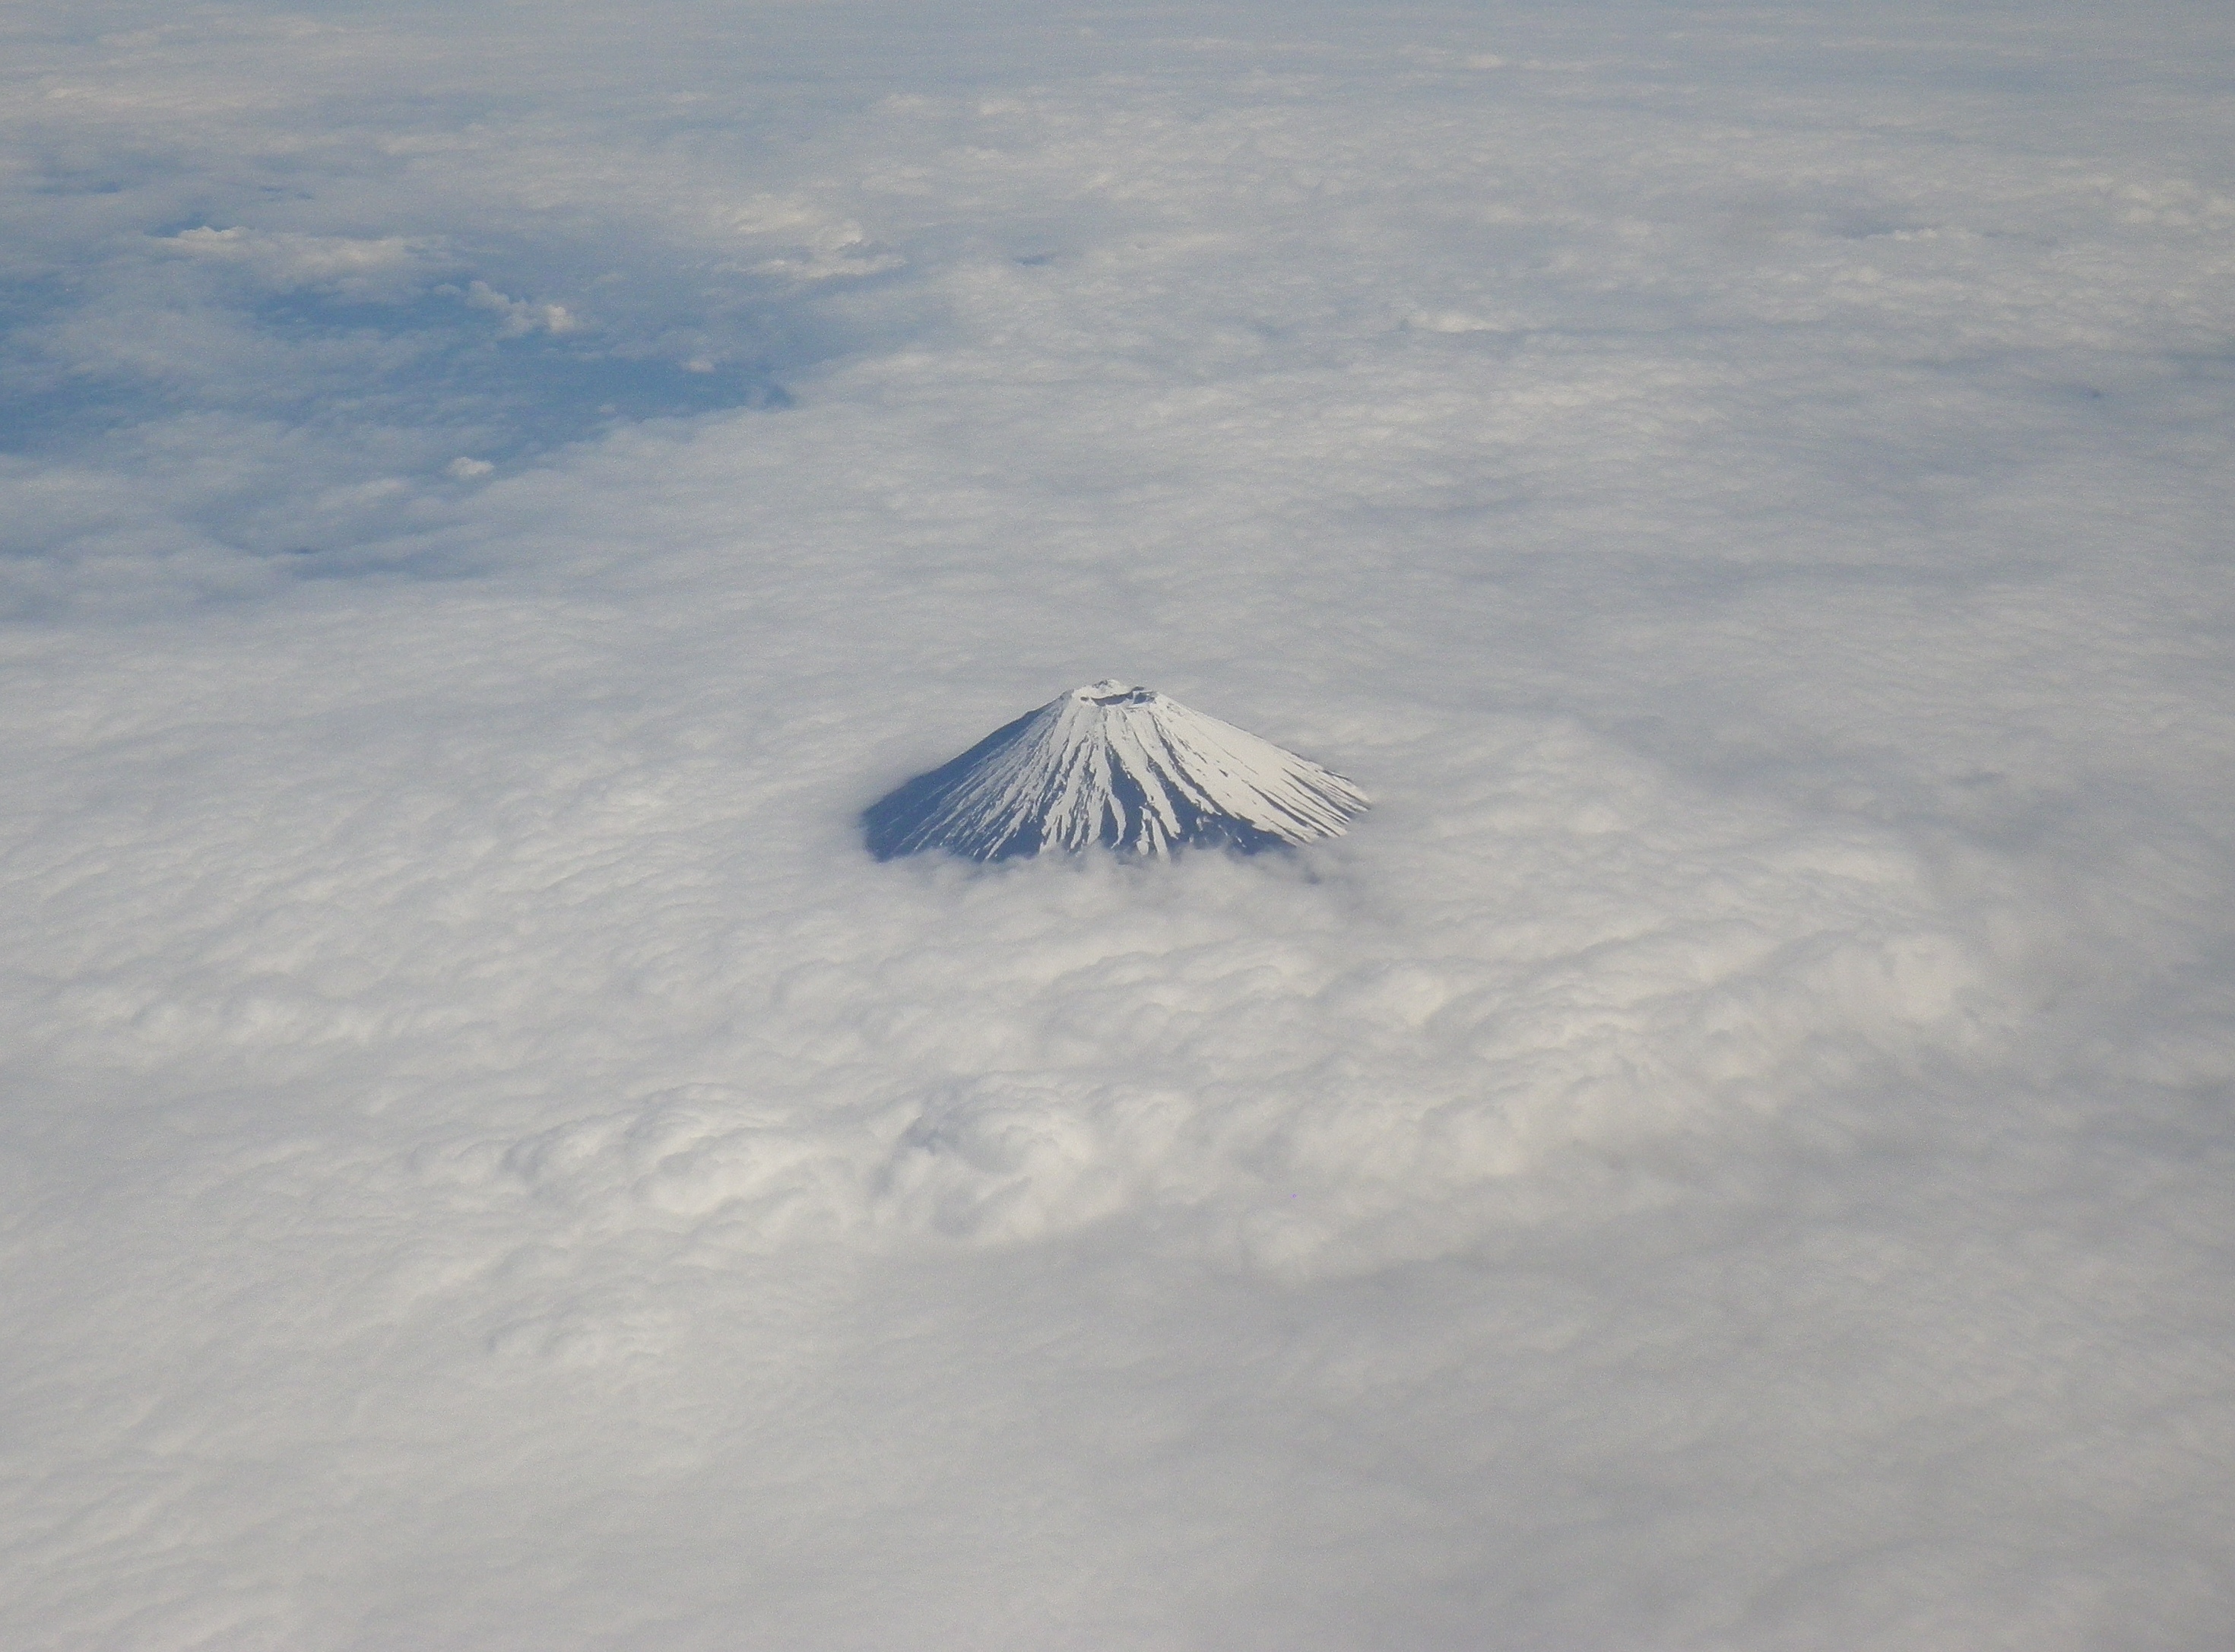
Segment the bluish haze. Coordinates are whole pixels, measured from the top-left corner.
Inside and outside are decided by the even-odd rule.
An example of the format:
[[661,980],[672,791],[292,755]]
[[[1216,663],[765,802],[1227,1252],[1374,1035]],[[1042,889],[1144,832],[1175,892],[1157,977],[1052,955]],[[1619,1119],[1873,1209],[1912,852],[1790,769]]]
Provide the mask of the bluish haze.
[[[58,1652],[967,1649],[2210,1652],[2235,1621],[2235,648],[2227,524],[2235,521],[2235,15],[2206,4],[1043,8],[684,3],[670,7],[21,7],[0,33],[0,1642]],[[1118,676],[1355,777],[1376,804],[1347,838],[1281,856],[965,865],[867,854],[864,805],[1068,687]]]

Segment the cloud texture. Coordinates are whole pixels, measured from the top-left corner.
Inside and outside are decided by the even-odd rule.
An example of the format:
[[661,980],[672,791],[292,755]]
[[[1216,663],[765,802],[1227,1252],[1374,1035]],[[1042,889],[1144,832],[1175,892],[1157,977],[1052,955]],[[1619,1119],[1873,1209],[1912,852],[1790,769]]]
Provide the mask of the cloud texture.
[[[51,13],[10,40],[9,331],[0,1008],[9,1484],[0,1518],[0,1609],[11,1646],[134,1648],[2210,1648],[2231,1618],[2231,1161],[2229,402],[2235,187],[2219,102],[2230,25],[2210,9],[1899,6],[1773,10],[675,8],[656,28],[601,9]],[[1118,674],[1357,777],[1377,805],[1350,837],[1289,856],[965,867],[870,860],[855,824],[865,803],[1062,689]]]

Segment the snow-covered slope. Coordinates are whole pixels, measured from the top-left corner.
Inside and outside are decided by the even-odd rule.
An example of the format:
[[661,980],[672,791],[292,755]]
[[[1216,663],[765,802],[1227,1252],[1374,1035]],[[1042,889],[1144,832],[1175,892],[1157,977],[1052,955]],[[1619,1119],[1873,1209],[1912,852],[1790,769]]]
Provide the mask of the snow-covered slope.
[[1222,844],[1253,851],[1340,835],[1369,802],[1353,783],[1265,740],[1147,689],[1106,679],[1073,690],[998,731],[941,768],[917,777],[879,801],[863,816],[869,848],[881,858],[936,849],[980,861],[1101,845],[1146,856],[1164,855],[1183,843]]

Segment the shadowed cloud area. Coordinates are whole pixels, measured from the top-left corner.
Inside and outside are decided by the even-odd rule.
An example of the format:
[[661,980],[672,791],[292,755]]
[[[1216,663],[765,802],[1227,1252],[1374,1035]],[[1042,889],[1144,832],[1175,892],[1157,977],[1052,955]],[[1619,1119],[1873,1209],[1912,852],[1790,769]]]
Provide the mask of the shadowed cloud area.
[[[893,7],[816,5],[16,9],[3,27],[0,654],[0,1642],[59,1652],[1180,1649],[2217,1652],[2234,1616],[2235,620],[2230,597],[2235,161],[2224,115],[2235,22],[2206,5]],[[1210,832],[1280,854],[1162,853]]]

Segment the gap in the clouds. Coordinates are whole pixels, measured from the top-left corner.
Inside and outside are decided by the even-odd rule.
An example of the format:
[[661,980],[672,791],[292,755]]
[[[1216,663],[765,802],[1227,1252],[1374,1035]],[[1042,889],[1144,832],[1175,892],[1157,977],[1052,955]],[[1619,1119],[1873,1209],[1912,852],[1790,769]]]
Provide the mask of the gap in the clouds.
[[0,291],[0,323],[11,341],[0,375],[9,391],[0,407],[0,453],[53,454],[113,431],[213,407],[281,418],[296,426],[344,436],[382,425],[416,432],[479,460],[508,462],[581,440],[616,423],[744,409],[782,410],[792,401],[783,377],[838,351],[838,342],[781,326],[745,329],[744,345],[691,357],[595,335],[578,341],[538,332],[505,338],[453,297],[432,294],[399,304],[342,302],[297,294],[273,298],[213,318],[235,347],[235,358],[168,373],[164,380],[43,360],[41,331],[67,324],[68,295],[33,281]]
[[428,515],[483,482],[643,423],[787,410],[790,380],[833,360],[893,344],[921,318],[889,298],[904,274],[802,284],[692,263],[533,245],[462,251],[438,236],[409,243],[358,281],[365,241],[260,232],[218,255],[131,236],[128,255],[88,282],[32,272],[0,284],[0,460],[62,468],[94,485],[43,497],[42,508],[11,525],[12,587],[0,606],[24,614],[75,601],[87,547],[155,493],[168,496],[163,523],[147,521],[143,553],[171,571],[147,600],[170,603],[193,593],[228,600],[303,580],[453,576],[467,570],[423,539]]

